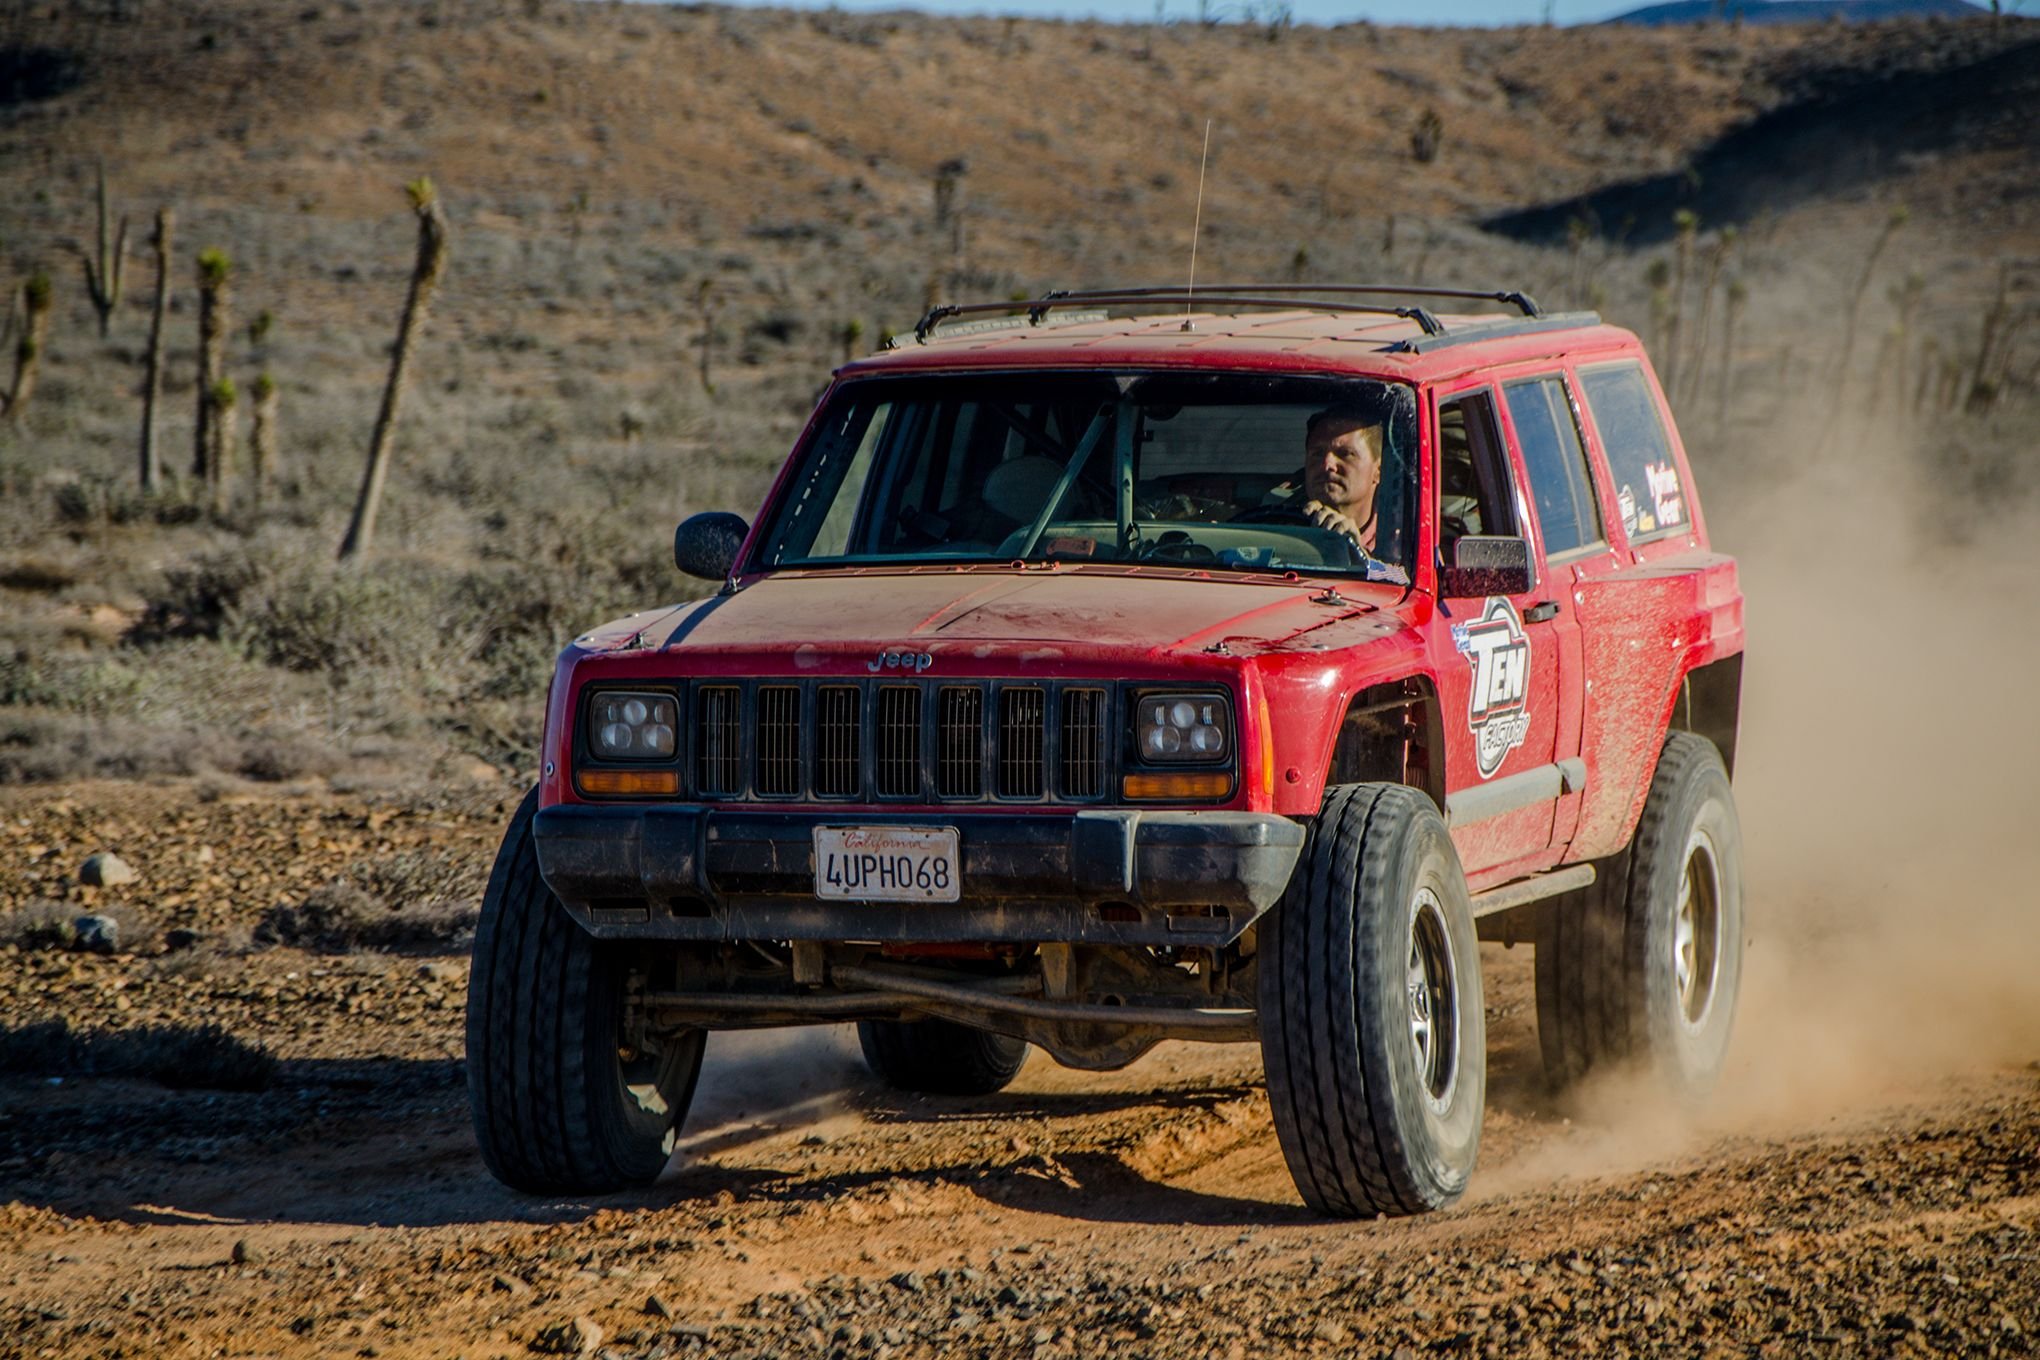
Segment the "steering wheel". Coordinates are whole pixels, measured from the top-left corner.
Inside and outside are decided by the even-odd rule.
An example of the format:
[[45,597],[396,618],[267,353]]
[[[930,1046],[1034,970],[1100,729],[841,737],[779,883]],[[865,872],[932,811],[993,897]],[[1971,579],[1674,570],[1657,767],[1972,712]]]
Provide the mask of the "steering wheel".
[[1157,560],[1190,563],[1212,563],[1218,560],[1216,552],[1208,546],[1197,542],[1182,530],[1169,530],[1148,544],[1143,542],[1139,555],[1140,560]]
[[1312,527],[1319,527],[1299,505],[1287,504],[1265,504],[1252,507],[1235,515],[1227,522],[1235,524],[1255,523],[1297,524]]
[[1232,524],[1258,523],[1300,526],[1310,528],[1343,546],[1351,563],[1360,564],[1378,560],[1356,539],[1345,533],[1320,525],[1299,503],[1261,505],[1249,508],[1227,521]]

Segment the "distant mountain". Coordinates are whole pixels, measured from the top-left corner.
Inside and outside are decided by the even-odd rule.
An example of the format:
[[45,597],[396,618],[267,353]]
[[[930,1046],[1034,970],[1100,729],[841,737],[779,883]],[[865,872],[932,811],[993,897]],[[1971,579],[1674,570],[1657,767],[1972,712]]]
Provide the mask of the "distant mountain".
[[1718,19],[1736,19],[1753,24],[1816,23],[1837,17],[1850,22],[1922,17],[1973,18],[1988,11],[1965,0],[1725,0],[1673,0],[1628,12],[1605,22],[1654,26],[1698,23]]

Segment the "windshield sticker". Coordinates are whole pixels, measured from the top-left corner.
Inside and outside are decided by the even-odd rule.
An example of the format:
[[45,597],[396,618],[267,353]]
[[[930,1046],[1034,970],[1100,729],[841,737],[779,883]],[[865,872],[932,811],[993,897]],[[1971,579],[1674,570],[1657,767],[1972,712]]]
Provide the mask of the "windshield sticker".
[[1685,518],[1682,490],[1675,468],[1668,462],[1646,464],[1645,474],[1654,506],[1656,520],[1667,528],[1683,522]]
[[1618,492],[1618,501],[1622,523],[1626,534],[1634,536],[1638,529],[1638,513],[1636,499],[1630,487],[1625,483]]
[[1474,742],[1476,764],[1482,779],[1492,777],[1501,767],[1509,752],[1525,743],[1530,719],[1527,701],[1532,649],[1514,605],[1505,597],[1489,597],[1480,621],[1452,627],[1454,645],[1467,657],[1473,671],[1469,694],[1468,723]]

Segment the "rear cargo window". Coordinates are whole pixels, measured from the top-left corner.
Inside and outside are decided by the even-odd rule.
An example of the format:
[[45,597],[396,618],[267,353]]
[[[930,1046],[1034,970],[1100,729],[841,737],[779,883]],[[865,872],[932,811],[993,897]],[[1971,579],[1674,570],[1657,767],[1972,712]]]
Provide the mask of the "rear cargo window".
[[1639,367],[1627,366],[1582,372],[1581,384],[1591,416],[1605,449],[1624,526],[1632,541],[1646,540],[1685,528],[1692,518],[1666,430],[1649,385]]
[[1508,386],[1504,391],[1522,452],[1548,558],[1604,540],[1584,451],[1562,378],[1554,376]]

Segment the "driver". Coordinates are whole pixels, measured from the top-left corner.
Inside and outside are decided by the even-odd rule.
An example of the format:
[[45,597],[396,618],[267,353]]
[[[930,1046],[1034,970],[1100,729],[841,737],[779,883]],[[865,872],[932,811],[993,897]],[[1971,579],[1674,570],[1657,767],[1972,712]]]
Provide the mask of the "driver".
[[[1269,504],[1291,507],[1310,524],[1345,535],[1371,556],[1376,546],[1376,494],[1381,474],[1384,431],[1381,412],[1360,403],[1340,403],[1314,413],[1305,424],[1305,462],[1301,472],[1269,493]],[[1302,503],[1297,505],[1300,480]]]

